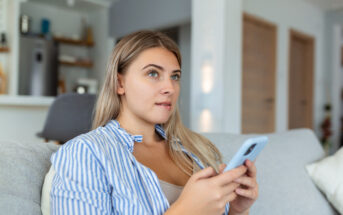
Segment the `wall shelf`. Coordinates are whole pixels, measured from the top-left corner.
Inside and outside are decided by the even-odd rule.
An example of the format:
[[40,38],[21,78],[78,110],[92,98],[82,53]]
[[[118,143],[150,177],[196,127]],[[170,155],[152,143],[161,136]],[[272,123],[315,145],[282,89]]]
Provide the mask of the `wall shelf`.
[[73,62],[63,61],[59,61],[60,65],[70,66],[81,67],[87,68],[91,68],[93,67],[93,63],[91,62],[81,61]]
[[9,52],[9,48],[7,47],[0,47],[0,53],[5,53]]
[[82,40],[78,40],[70,38],[60,37],[54,37],[54,41],[59,42],[57,43],[62,43],[67,44],[79,46],[85,46],[90,47],[94,46],[94,42],[89,42]]

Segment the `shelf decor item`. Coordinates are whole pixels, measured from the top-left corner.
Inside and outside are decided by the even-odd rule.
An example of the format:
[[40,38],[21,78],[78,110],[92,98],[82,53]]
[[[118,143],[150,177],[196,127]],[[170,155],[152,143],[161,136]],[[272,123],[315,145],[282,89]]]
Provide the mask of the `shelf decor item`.
[[7,41],[5,32],[2,32],[0,35],[0,47],[6,48],[7,46]]
[[41,34],[45,36],[49,34],[50,34],[50,20],[45,18],[44,17],[41,21]]
[[0,95],[3,94],[7,93],[6,92],[6,85],[7,83],[6,76],[3,71],[2,66],[0,63]]
[[92,29],[91,27],[87,27],[86,32],[86,43],[89,44],[94,44],[93,33]]
[[322,133],[321,142],[323,146],[326,153],[328,154],[331,144],[330,140],[330,136],[332,136],[331,123],[331,105],[332,104],[328,103],[324,106],[325,116],[325,117],[321,124]]
[[20,30],[21,34],[29,34],[31,29],[31,18],[27,15],[23,15],[25,14],[21,15],[20,20]]

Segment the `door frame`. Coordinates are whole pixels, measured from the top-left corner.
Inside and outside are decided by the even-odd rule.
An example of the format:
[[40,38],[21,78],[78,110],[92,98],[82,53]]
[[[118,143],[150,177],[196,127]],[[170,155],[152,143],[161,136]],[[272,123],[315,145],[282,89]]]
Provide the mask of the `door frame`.
[[[272,43],[274,52],[273,59],[269,62],[272,64],[273,70],[273,74],[274,76],[272,84],[273,91],[272,93],[274,97],[274,104],[273,111],[271,114],[273,124],[272,127],[273,127],[272,132],[276,132],[276,121],[277,99],[277,94],[276,90],[277,80],[277,59],[278,45],[277,47],[278,39],[278,28],[277,24],[275,24],[269,21],[259,17],[243,12],[242,17],[242,48],[243,50],[244,38],[244,20],[246,20],[257,24],[258,25],[273,29],[274,34],[273,37],[274,38],[273,45]],[[243,110],[243,84],[244,80],[243,75],[244,53],[242,49],[242,67],[241,88],[242,92],[241,109]],[[243,116],[241,116],[241,128],[242,134],[244,129],[243,120]],[[242,112],[241,114],[243,114],[243,111]]]
[[306,68],[306,72],[309,76],[310,77],[307,81],[308,86],[307,91],[308,100],[309,106],[309,111],[307,115],[309,121],[305,123],[308,124],[308,128],[313,129],[314,116],[313,115],[313,104],[314,88],[313,90],[314,84],[314,78],[315,48],[315,39],[314,37],[300,31],[291,28],[289,31],[289,42],[288,57],[289,55],[288,64],[288,117],[288,124],[287,129],[290,129],[290,117],[291,119],[290,107],[291,95],[290,90],[291,82],[290,78],[291,74],[291,58],[292,38],[295,37],[308,41],[310,44],[310,51],[309,55],[306,56],[310,62],[309,67],[310,68]]

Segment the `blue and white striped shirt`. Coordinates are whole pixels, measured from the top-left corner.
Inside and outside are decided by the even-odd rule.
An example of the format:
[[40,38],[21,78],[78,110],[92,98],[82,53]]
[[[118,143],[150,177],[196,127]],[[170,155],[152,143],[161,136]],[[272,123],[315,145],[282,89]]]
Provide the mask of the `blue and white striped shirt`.
[[[112,120],[104,126],[77,137],[64,144],[51,158],[52,165],[56,172],[53,180],[50,194],[51,198],[51,213],[54,214],[125,214],[129,215],[158,214],[164,214],[170,205],[161,188],[156,174],[150,169],[137,161],[133,155],[134,142],[141,142],[143,137],[140,135],[132,135],[121,128],[117,120]],[[187,151],[180,143],[183,152],[189,155],[197,164],[202,169],[204,168],[203,164],[194,154]],[[162,137],[166,139],[165,133],[163,129],[160,125],[155,125],[156,130]],[[230,206],[227,204],[225,214],[227,214]]]

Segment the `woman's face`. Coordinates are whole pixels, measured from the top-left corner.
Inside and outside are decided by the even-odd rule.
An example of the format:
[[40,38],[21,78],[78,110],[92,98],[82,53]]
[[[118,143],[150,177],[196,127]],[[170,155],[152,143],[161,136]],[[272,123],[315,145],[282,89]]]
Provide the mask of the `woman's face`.
[[129,117],[147,122],[153,124],[166,123],[176,106],[180,90],[180,81],[181,73],[180,66],[174,54],[166,49],[158,47],[148,49],[139,54],[137,58],[130,64],[125,74],[126,75],[119,75],[119,84],[117,92],[121,97],[122,105],[121,114],[126,115],[123,117]]

